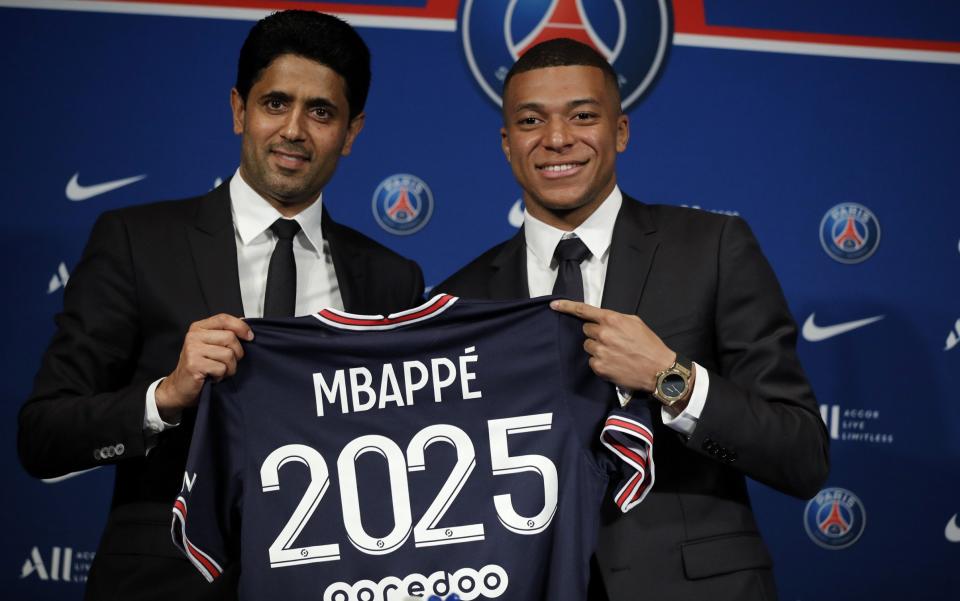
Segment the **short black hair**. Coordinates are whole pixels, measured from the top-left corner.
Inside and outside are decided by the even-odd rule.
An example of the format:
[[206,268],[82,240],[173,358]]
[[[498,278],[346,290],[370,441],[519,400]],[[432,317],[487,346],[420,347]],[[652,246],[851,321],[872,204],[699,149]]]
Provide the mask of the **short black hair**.
[[240,51],[235,87],[245,103],[251,89],[266,68],[278,57],[285,54],[297,55],[317,62],[331,69],[344,78],[351,119],[363,111],[368,93],[371,78],[369,49],[357,32],[346,22],[336,17],[315,11],[290,10],[274,13],[257,22],[249,33]]
[[511,79],[516,75],[530,71],[544,68],[566,66],[589,66],[601,69],[617,94],[618,105],[620,100],[619,93],[618,76],[608,61],[592,47],[569,38],[555,38],[535,45],[525,52],[514,64],[507,73],[503,85],[503,92],[504,96]]

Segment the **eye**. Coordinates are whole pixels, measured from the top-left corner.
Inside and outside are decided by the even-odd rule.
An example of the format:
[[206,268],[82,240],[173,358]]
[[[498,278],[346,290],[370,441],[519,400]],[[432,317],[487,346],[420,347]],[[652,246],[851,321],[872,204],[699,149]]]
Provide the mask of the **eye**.
[[532,126],[536,125],[540,122],[539,118],[532,116],[521,117],[516,123],[521,126]]
[[333,116],[330,111],[327,107],[318,107],[313,110],[314,116],[319,119],[327,119]]
[[281,99],[277,98],[270,98],[264,103],[267,109],[274,112],[282,110],[284,107],[284,103]]
[[575,120],[584,121],[592,120],[596,118],[596,116],[594,113],[582,111],[575,114],[574,117]]

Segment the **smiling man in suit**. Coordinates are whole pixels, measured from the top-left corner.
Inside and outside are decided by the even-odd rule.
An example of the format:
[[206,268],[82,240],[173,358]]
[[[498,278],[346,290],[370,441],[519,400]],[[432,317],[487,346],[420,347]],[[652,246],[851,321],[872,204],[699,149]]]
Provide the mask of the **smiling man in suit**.
[[745,475],[795,497],[813,497],[828,473],[828,439],[814,396],[795,353],[796,328],[775,276],[745,222],[738,218],[675,207],[643,204],[625,196],[617,186],[615,161],[629,141],[629,121],[621,109],[615,71],[596,51],[573,40],[559,39],[534,46],[515,63],[504,81],[502,148],[525,197],[524,226],[515,237],[489,250],[435,289],[466,297],[504,299],[556,293],[575,300],[554,301],[554,309],[582,318],[592,370],[617,386],[621,402],[647,402],[655,406],[656,482],[648,499],[628,514],[619,515],[609,503],[599,537],[589,599],[732,600],[777,598],[771,562],[750,508]]
[[308,314],[329,306],[360,314],[384,314],[421,303],[423,280],[419,267],[359,233],[333,221],[322,204],[322,192],[361,131],[370,79],[370,53],[359,35],[342,20],[315,12],[289,11],[275,14],[255,24],[241,49],[236,86],[231,92],[234,131],[242,138],[241,165],[231,180],[204,196],[107,212],[99,218],[67,288],[55,335],[46,352],[31,395],[19,413],[18,447],[23,466],[36,477],[50,477],[102,465],[117,465],[111,513],[88,579],[86,599],[215,599],[236,597],[230,577],[208,585],[169,538],[171,507],[181,486],[198,396],[205,379],[232,376],[253,333],[241,317],[278,317]]

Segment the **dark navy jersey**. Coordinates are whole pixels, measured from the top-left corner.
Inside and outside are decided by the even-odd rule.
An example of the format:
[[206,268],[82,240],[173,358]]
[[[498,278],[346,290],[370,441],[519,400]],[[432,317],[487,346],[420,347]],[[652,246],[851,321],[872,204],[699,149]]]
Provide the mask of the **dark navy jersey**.
[[[313,599],[325,601],[399,601],[457,592],[462,599],[584,601],[595,542],[601,503],[616,502],[624,512],[641,501],[653,482],[652,432],[648,408],[640,401],[621,409],[612,386],[594,375],[587,364],[581,321],[548,308],[549,297],[512,302],[470,301],[442,294],[416,309],[382,318],[325,310],[313,316],[278,320],[250,319],[254,334],[235,376],[203,389],[181,493],[174,506],[173,538],[197,568],[212,582],[229,565],[239,562],[241,599]],[[604,499],[609,480],[617,483],[613,500]]]

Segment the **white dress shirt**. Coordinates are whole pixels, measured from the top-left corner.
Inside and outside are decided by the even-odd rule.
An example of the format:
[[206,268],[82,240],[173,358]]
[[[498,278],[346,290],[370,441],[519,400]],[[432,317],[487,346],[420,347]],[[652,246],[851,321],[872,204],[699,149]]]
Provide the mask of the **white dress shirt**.
[[[592,255],[580,263],[584,287],[584,298],[586,303],[597,307],[601,306],[614,225],[623,201],[621,190],[617,186],[597,209],[579,226],[571,232],[560,230],[537,219],[524,210],[524,231],[526,246],[528,289],[531,297],[550,295],[557,277],[558,265],[553,256],[555,248],[561,239],[576,237],[581,239]],[[695,362],[696,378],[692,395],[685,410],[674,418],[662,407],[661,416],[664,424],[688,436],[693,433],[705,405],[709,384],[709,373]],[[624,403],[629,400],[631,394],[618,388],[618,393]]]
[[[269,262],[278,237],[269,229],[271,224],[283,215],[252,189],[242,178],[238,169],[229,183],[232,216],[237,250],[239,282],[244,315],[248,318],[262,317]],[[294,217],[302,227],[292,241],[297,272],[296,315],[307,315],[325,308],[344,309],[337,279],[328,244],[322,236],[322,193],[316,201]],[[160,417],[156,404],[155,390],[163,378],[148,387],[144,417],[144,430],[149,436],[179,424],[164,422]]]
[[[231,206],[237,247],[239,282],[245,317],[262,317],[269,262],[278,238],[269,228],[282,215],[243,181],[238,170],[230,183]],[[322,194],[316,201],[294,217],[302,227],[292,242],[297,271],[296,316],[308,315],[325,308],[344,309],[328,243],[323,239],[321,227],[322,213]]]

